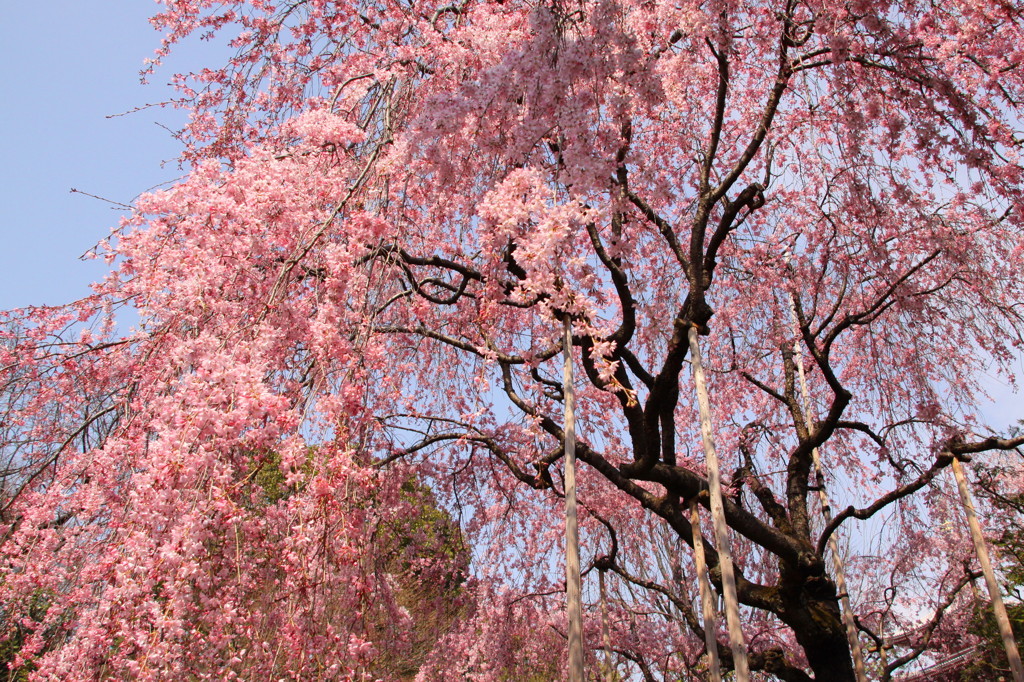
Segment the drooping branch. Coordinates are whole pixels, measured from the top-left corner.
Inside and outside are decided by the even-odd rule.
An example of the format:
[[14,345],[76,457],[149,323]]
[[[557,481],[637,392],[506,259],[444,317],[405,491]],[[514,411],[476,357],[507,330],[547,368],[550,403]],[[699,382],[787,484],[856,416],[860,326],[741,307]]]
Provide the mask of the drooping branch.
[[[609,273],[618,296],[622,318],[621,325],[607,338],[620,346],[624,346],[630,342],[636,329],[636,303],[630,290],[627,276],[622,268],[621,259],[609,256],[598,233],[596,225],[592,222],[587,224],[586,229],[596,254]],[[612,219],[621,221],[621,215],[616,214]]]
[[623,188],[625,195],[634,206],[639,209],[646,219],[656,226],[670,248],[679,264],[684,272],[690,272],[689,261],[686,256],[671,224],[661,216],[642,198],[627,187]]
[[850,518],[861,520],[867,519],[891,504],[912,494],[930,483],[945,468],[951,465],[955,457],[969,462],[969,455],[994,450],[1011,450],[1024,445],[1024,436],[1012,438],[989,437],[977,441],[967,442],[956,439],[951,439],[939,453],[930,468],[922,473],[912,481],[899,487],[880,497],[869,506],[861,508],[849,506],[835,516],[832,521],[825,526],[818,540],[817,549],[819,555],[823,552],[828,539],[843,522]]
[[[770,551],[785,560],[813,571],[820,567],[820,562],[813,557],[806,547],[784,531],[769,525],[731,499],[727,497],[722,501],[725,515],[730,527],[745,537]],[[659,483],[683,499],[695,498],[704,506],[710,510],[707,494],[708,484],[704,477],[681,467],[657,464],[646,474],[637,478]]]
[[930,618],[920,627],[916,629],[915,633],[918,637],[918,642],[914,644],[911,651],[892,660],[882,672],[882,682],[890,682],[893,673],[908,663],[918,658],[927,650],[935,631],[941,623],[946,612],[956,599],[962,589],[974,580],[973,573],[965,573],[952,587],[946,596],[935,608]]
[[893,503],[910,495],[929,484],[943,469],[951,464],[954,455],[944,450],[938,456],[930,468],[922,473],[912,481],[897,488],[882,496],[866,507],[860,508],[850,506],[836,514],[832,521],[826,524],[817,542],[817,553],[822,556],[830,536],[848,519],[853,518],[863,520],[870,518],[875,514]]
[[[895,293],[912,277],[941,254],[942,249],[935,249],[923,259],[908,269],[881,292],[867,308],[858,312],[845,315],[829,332],[822,341],[821,354],[826,357],[830,354],[831,348],[840,334],[852,327],[869,324],[880,316],[887,310],[896,303]],[[802,316],[802,310],[798,310],[801,329],[804,329],[807,322]]]
[[703,260],[704,277],[708,284],[713,276],[717,261],[718,251],[731,231],[737,227],[736,219],[742,209],[746,209],[751,212],[763,206],[765,202],[764,191],[764,186],[759,183],[754,183],[747,186],[733,202],[723,197],[725,205],[717,227],[708,242]]

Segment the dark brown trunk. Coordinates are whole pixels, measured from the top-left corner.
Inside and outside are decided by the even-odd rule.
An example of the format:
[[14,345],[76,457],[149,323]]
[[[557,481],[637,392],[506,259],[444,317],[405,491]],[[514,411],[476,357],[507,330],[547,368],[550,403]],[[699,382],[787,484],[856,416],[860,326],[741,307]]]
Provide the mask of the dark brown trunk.
[[778,616],[793,629],[797,640],[804,651],[816,682],[857,682],[849,644],[844,626],[834,583],[825,577],[808,577],[797,589],[784,591],[782,599],[782,609]]

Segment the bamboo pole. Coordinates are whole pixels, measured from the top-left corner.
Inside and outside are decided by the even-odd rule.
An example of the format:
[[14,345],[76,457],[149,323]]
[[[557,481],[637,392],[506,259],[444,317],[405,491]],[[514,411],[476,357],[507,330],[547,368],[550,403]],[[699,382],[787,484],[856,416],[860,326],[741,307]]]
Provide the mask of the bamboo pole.
[[563,341],[564,373],[563,385],[565,410],[564,425],[566,530],[566,573],[568,632],[569,682],[584,682],[584,671],[582,625],[581,575],[576,501],[575,430],[575,396],[573,382],[571,317],[567,314],[564,319],[564,337]]
[[702,364],[696,328],[691,325],[688,331],[692,370],[697,393],[700,416],[702,439],[707,463],[711,512],[720,567],[730,647],[733,653],[735,677],[736,682],[749,682],[749,668],[745,643],[741,625],[736,585],[727,524],[725,518],[718,459],[714,444],[710,403],[707,390],[706,379]]
[[[832,555],[834,574],[841,604],[841,614],[853,660],[855,674],[857,682],[867,682],[867,678],[863,655],[846,583],[844,566],[835,532],[829,537],[828,545]],[[801,348],[798,340],[794,340],[793,348],[802,399],[804,419],[808,427],[814,420],[809,398]],[[811,453],[816,474],[818,495],[826,525],[832,521],[831,505],[826,488],[824,473],[818,448],[814,448]],[[789,300],[794,327],[798,329],[798,322],[794,298],[791,293]]]
[[887,646],[884,625],[884,612],[880,618],[879,629],[879,635],[880,643],[878,647],[881,668],[884,673],[888,665]]
[[952,467],[978,559],[982,569],[991,600],[993,610],[1006,651],[1014,682],[1024,682],[1024,670],[1011,627],[990,560],[987,548],[959,458],[953,457]]
[[599,579],[599,592],[601,607],[601,617],[602,643],[604,651],[604,678],[606,682],[613,682],[612,648],[609,628],[607,602],[605,583],[605,570],[600,569],[598,573]]
[[717,648],[717,618],[710,584],[708,580],[699,513],[695,499],[691,499],[689,503],[690,519],[692,529],[694,553],[704,622],[705,640],[708,653],[711,682],[721,682],[721,674]]

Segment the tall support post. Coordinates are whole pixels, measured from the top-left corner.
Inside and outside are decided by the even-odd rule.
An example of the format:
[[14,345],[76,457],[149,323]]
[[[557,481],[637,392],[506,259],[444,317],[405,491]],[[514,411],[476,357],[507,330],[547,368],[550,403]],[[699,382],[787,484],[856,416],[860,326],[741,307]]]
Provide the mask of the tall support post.
[[576,443],[575,424],[575,399],[572,362],[572,330],[570,317],[567,313],[564,318],[564,334],[563,345],[564,367],[563,387],[565,412],[564,421],[566,532],[566,572],[568,628],[569,682],[584,682],[584,671],[582,625],[581,573],[577,516],[575,447]]
[[879,637],[881,642],[878,647],[881,668],[884,672],[888,665],[887,646],[884,625],[884,613],[880,619],[879,630]]
[[[857,682],[868,682],[861,645],[847,588],[843,561],[839,549],[835,532],[829,537],[828,544],[832,557],[834,574],[841,604],[841,614],[851,651]],[[811,450],[816,477],[816,485],[824,519],[826,524],[832,522],[832,511],[826,488],[824,473],[818,447]],[[801,349],[799,340],[795,340],[793,350],[799,380],[805,424],[812,424],[814,419],[810,403]],[[791,312],[794,328],[798,330],[798,322],[794,298],[790,295]]]
[[599,595],[601,606],[601,616],[602,644],[604,651],[604,666],[603,679],[607,682],[614,682],[614,670],[612,660],[612,652],[610,632],[609,628],[607,602],[605,582],[605,569],[600,569],[598,573],[599,579]]
[[959,458],[954,457],[952,466],[965,514],[967,518],[975,550],[979,560],[991,600],[993,610],[1006,651],[1014,682],[1024,682],[1024,670],[1004,604],[996,580],[982,532],[968,487],[965,475]]
[[698,398],[702,437],[708,473],[711,512],[721,573],[729,640],[733,656],[736,682],[749,682],[749,667],[745,643],[741,625],[736,584],[727,523],[725,518],[718,459],[714,443],[710,404],[698,341],[697,329],[692,324],[688,331],[692,370]]
[[702,610],[704,622],[705,639],[709,660],[709,669],[711,682],[721,682],[721,674],[717,646],[717,615],[715,611],[714,599],[709,581],[703,544],[699,513],[696,500],[691,499],[689,503],[690,520],[693,537],[693,545]]

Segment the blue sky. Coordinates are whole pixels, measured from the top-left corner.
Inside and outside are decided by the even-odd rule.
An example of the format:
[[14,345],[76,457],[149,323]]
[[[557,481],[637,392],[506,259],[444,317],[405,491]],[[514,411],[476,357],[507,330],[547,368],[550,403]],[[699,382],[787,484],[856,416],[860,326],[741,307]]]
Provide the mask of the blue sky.
[[116,115],[150,103],[165,101],[172,92],[166,85],[177,65],[178,69],[214,50],[207,45],[192,45],[149,80],[151,85],[141,85],[139,71],[158,45],[161,35],[148,24],[148,17],[160,7],[149,0],[49,0],[45,3],[1,0],[0,11],[0,66],[4,103],[0,108],[3,169],[0,173],[0,228],[4,237],[0,257],[0,309],[67,302],[88,293],[88,284],[104,275],[103,263],[79,261],[79,257],[116,226],[121,212],[104,202],[69,191],[73,188],[129,205],[135,196],[160,183],[171,181],[182,174],[174,161],[179,145],[161,125],[179,128],[183,117],[180,111],[157,107],[122,116]]

